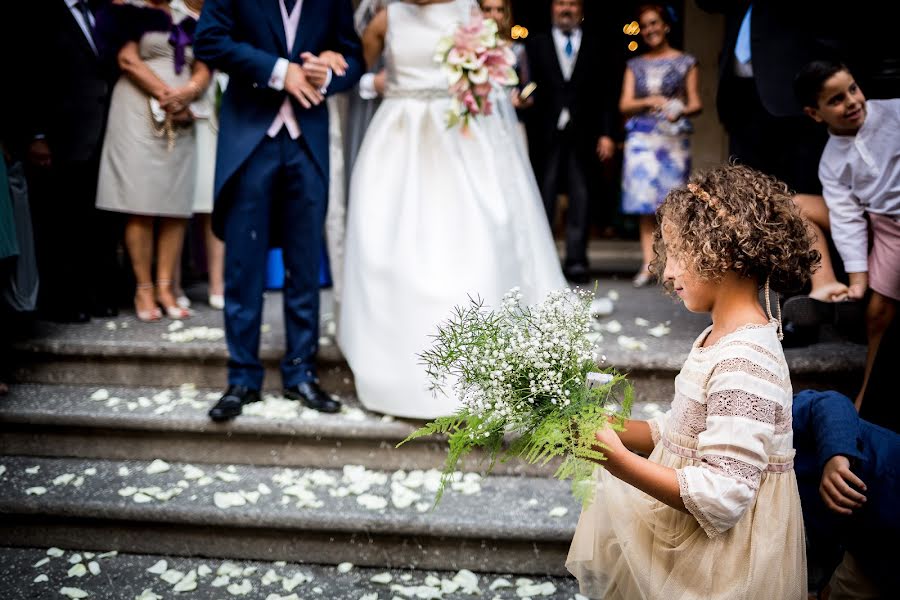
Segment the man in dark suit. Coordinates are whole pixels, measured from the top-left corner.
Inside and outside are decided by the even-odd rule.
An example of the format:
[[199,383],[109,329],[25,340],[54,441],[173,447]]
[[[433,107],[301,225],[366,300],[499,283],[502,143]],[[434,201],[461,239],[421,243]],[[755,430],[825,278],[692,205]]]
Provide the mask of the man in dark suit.
[[[222,102],[215,180],[214,230],[226,243],[225,282],[225,325],[229,354],[229,388],[209,414],[217,422],[239,416],[244,404],[258,400],[264,373],[258,354],[270,229],[281,237],[286,271],[284,290],[286,353],[281,365],[284,395],[323,412],[337,412],[341,406],[319,387],[315,368],[319,320],[318,272],[328,189],[328,111],[323,96],[351,88],[364,71],[361,46],[353,25],[351,0],[207,0],[195,36],[195,55],[213,68],[229,73],[230,81]],[[343,74],[332,73],[318,55],[327,49],[343,55],[348,66]]]
[[97,178],[111,90],[116,74],[109,60],[101,55],[95,32],[95,16],[105,3],[73,0],[54,0],[40,3],[23,3],[23,23],[31,23],[40,30],[29,45],[26,58],[29,83],[26,90],[28,180],[41,282],[39,308],[43,316],[63,322],[83,322],[89,320],[91,313],[99,317],[116,316],[116,247],[120,236],[116,216],[95,209]]
[[608,160],[614,153],[613,132],[617,129],[616,92],[622,74],[615,72],[612,59],[615,53],[608,48],[602,48],[598,38],[582,28],[583,0],[553,0],[551,33],[534,35],[529,41],[527,48],[531,79],[537,85],[533,107],[524,112],[533,167],[540,186],[545,208],[552,226],[556,210],[557,194],[564,189],[568,196],[564,273],[569,280],[580,283],[588,280],[587,246],[590,223],[591,179],[600,167],[598,160]]
[[810,0],[696,0],[702,10],[724,13],[726,20],[725,41],[720,55],[717,106],[720,119],[730,135],[730,154],[742,163],[779,177],[799,194],[821,194],[821,186],[817,177],[818,162],[828,134],[803,118],[802,108],[792,93],[794,77],[804,65],[815,59],[840,58],[841,46],[838,28],[832,16],[836,12],[823,9],[821,3]]

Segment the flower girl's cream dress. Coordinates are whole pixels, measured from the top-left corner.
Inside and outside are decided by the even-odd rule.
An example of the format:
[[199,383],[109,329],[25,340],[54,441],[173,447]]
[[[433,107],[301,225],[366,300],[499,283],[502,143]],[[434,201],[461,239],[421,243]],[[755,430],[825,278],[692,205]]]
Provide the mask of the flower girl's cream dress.
[[595,498],[582,512],[567,559],[567,567],[579,580],[583,593],[593,599],[728,600],[805,600],[807,594],[804,531],[796,478],[793,468],[792,391],[788,371],[774,321],[768,325],[750,325],[739,329],[706,348],[700,347],[711,328],[698,337],[675,383],[675,395],[671,411],[650,421],[655,447],[649,460],[677,470],[680,493],[690,514],[678,511],[598,469]]
[[388,29],[385,45],[387,87],[384,99],[370,125],[352,171],[343,292],[337,340],[353,371],[359,399],[367,409],[396,416],[429,419],[454,413],[460,405],[456,397],[431,393],[425,371],[417,356],[430,346],[438,325],[450,317],[454,306],[469,303],[469,297],[482,297],[488,305],[497,306],[506,291],[519,285],[525,305],[542,301],[549,292],[566,286],[533,172],[523,149],[515,118],[504,119],[499,109],[492,115],[473,119],[468,135],[446,125],[446,114],[450,104],[448,77],[434,58],[441,37],[454,31],[457,24],[472,17],[473,0],[457,0],[423,5],[395,1],[388,6]]

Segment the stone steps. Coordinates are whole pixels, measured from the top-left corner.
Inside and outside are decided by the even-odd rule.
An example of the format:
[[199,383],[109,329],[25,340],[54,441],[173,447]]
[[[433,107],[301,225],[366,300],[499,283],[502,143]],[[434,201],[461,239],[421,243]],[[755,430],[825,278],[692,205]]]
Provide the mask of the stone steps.
[[[176,461],[326,468],[339,468],[348,463],[383,469],[421,469],[442,468],[448,448],[441,439],[416,440],[396,449],[396,445],[416,429],[419,423],[379,416],[362,410],[353,396],[341,396],[346,408],[338,415],[326,415],[303,407],[298,403],[272,397],[247,408],[248,413],[227,424],[215,424],[207,416],[207,410],[216,400],[220,392],[186,387],[171,389],[149,388],[108,388],[23,384],[15,386],[0,407],[0,455],[52,456],[128,460],[150,460],[157,458]],[[553,466],[537,467],[517,461],[496,464],[495,473],[552,476]],[[646,418],[666,407],[639,402],[633,409],[634,418]],[[463,467],[466,471],[483,469],[483,460],[472,458]]]
[[[89,594],[88,600],[132,600],[148,590],[162,598],[176,597],[191,600],[208,600],[226,598],[244,598],[248,600],[319,598],[326,600],[384,600],[394,597],[404,598],[427,597],[454,600],[485,598],[493,600],[521,599],[517,591],[530,592],[534,598],[576,600],[577,584],[572,578],[538,577],[525,580],[512,574],[466,573],[409,569],[375,569],[346,564],[340,569],[330,566],[292,562],[228,561],[118,553],[111,555],[103,549],[84,546],[77,551],[58,552],[59,548],[0,548],[0,560],[4,565],[5,574],[0,576],[0,597],[7,599],[60,600],[59,590],[64,587],[77,588]],[[76,564],[88,565],[96,562],[97,575],[90,572],[80,577],[67,575]],[[48,562],[34,567],[46,558]]]
[[[565,575],[564,560],[580,509],[567,483],[547,478],[466,475],[432,511],[434,474],[364,470],[360,467],[331,470],[171,463],[3,456],[0,480],[0,541],[4,545],[43,547],[54,546],[76,550],[113,548],[124,552],[262,560],[287,560],[320,564],[337,564],[349,560],[362,566]],[[226,508],[222,501],[238,504]]]

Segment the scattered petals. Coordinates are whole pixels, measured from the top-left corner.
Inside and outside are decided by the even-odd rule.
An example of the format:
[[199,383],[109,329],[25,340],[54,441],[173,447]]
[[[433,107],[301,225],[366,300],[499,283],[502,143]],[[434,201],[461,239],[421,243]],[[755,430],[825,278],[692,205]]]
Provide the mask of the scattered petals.
[[147,572],[152,574],[161,575],[168,570],[167,560],[160,560],[149,568],[148,567]]
[[55,547],[51,547],[46,552],[48,556],[53,557],[61,557],[64,555],[64,551],[62,549]]
[[99,564],[95,561],[90,561],[87,566],[90,573],[95,576],[100,574],[101,570]]
[[191,570],[173,587],[173,591],[177,593],[191,591],[197,588],[197,570]]
[[40,486],[28,488],[25,491],[26,495],[35,495],[39,496],[45,494],[48,490],[44,487]]
[[148,474],[157,474],[169,471],[170,469],[170,465],[164,461],[159,459],[155,459],[144,471]]
[[497,578],[490,584],[489,589],[493,591],[504,588],[510,588],[514,585],[505,578]]
[[39,574],[33,581],[33,583],[43,583],[49,581],[48,575],[44,574]]
[[391,582],[393,578],[391,574],[387,572],[385,572],[372,576],[369,581],[373,583],[383,584],[387,584]]
[[110,395],[108,390],[102,388],[95,391],[91,394],[90,399],[94,401],[104,401],[109,399]]
[[551,596],[556,592],[556,588],[554,584],[550,582],[543,582],[545,583],[528,585],[519,587],[516,591],[517,596],[521,598],[540,596]]
[[169,569],[160,575],[160,579],[161,579],[167,583],[174,585],[183,579],[185,575],[183,572],[173,569]]
[[247,501],[239,492],[215,492],[214,497],[214,504],[221,509],[227,509],[233,507],[246,505]]
[[88,571],[86,567],[83,563],[79,563],[74,565],[69,569],[67,573],[67,577],[77,577],[79,578],[87,574]]
[[643,351],[647,349],[646,343],[631,337],[627,336],[619,336],[617,342],[620,346],[628,350]]
[[198,576],[201,577],[205,577],[213,572],[212,571],[207,565],[203,564],[198,567],[197,572]]
[[134,600],[163,600],[163,597],[155,593],[149,588],[143,590],[141,594],[137,596],[135,596]]
[[639,326],[640,327],[647,327],[651,324],[648,320],[641,317],[637,317],[634,321],[635,325]]
[[353,569],[354,565],[349,562],[342,562],[337,567],[337,572],[343,574],[347,573]]
[[663,337],[667,335],[671,332],[671,328],[662,323],[648,330],[648,334],[654,337],[659,338]]
[[227,591],[231,594],[236,596],[241,595],[246,595],[250,593],[253,589],[252,585],[249,580],[243,579],[240,584],[234,583],[227,587]]
[[60,594],[69,598],[73,600],[79,600],[88,597],[88,593],[78,588],[64,587],[59,590]]
[[357,503],[367,509],[372,510],[383,510],[387,505],[387,500],[383,497],[371,494],[361,494],[357,499]]
[[568,512],[568,508],[559,506],[552,508],[549,512],[549,516],[558,518],[565,516]]

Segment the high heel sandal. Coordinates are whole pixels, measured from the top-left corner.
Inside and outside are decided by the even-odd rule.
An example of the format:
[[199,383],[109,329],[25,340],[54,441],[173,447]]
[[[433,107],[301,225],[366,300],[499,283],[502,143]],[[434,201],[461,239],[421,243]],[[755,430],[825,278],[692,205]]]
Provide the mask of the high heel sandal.
[[217,310],[223,310],[225,305],[224,295],[220,294],[210,294],[208,298],[208,302],[210,307]]
[[181,320],[190,317],[191,313],[188,309],[182,307],[177,304],[171,305],[166,305],[160,297],[159,291],[166,289],[171,295],[171,280],[157,280],[157,291],[156,300],[163,308],[167,317],[174,320]]
[[155,322],[161,320],[162,314],[159,308],[154,304],[154,308],[147,310],[140,310],[138,307],[137,295],[140,290],[153,290],[154,287],[152,283],[136,284],[135,303],[135,311],[137,319],[142,322]]

